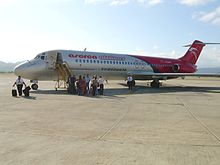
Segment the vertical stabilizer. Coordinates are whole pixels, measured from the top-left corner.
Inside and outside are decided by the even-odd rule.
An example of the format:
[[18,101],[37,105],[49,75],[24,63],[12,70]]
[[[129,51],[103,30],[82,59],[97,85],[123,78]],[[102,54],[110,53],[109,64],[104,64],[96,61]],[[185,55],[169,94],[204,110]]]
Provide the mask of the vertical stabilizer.
[[202,50],[205,45],[203,42],[196,40],[195,40],[192,45],[186,45],[187,47],[190,46],[190,47],[184,56],[180,58],[179,59],[185,62],[186,62],[194,64],[196,63]]

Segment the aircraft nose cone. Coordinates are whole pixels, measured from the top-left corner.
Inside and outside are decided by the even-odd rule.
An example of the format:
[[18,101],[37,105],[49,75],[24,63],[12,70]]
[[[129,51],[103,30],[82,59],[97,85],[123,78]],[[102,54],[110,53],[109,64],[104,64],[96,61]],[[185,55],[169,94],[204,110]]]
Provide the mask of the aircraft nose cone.
[[24,64],[23,63],[18,65],[14,68],[14,71],[15,75],[19,76],[23,76],[24,72]]
[[14,71],[15,75],[19,76],[21,72],[19,71],[21,70],[19,66],[16,66],[14,69]]

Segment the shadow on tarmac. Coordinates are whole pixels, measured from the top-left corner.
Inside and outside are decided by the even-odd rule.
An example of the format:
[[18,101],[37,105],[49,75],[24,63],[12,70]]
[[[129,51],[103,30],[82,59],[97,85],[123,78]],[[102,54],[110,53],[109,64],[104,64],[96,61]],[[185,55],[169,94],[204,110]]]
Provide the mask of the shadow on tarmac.
[[[188,92],[205,93],[220,93],[220,87],[207,87],[189,86],[163,86],[159,88],[152,88],[148,86],[140,85],[136,85],[131,92],[130,90],[129,92],[128,88],[123,87],[121,88],[108,88],[104,90],[104,96],[111,97],[116,97],[131,94],[153,94],[157,93],[161,94],[166,93]],[[61,89],[57,90],[42,90],[32,91],[29,93],[41,94],[60,95],[70,95],[72,94],[68,94],[66,89]],[[88,97],[92,97],[94,96],[88,95],[85,96]],[[95,97],[103,97],[99,95],[98,95]],[[119,84],[123,86],[126,84]],[[78,95],[74,95],[72,96],[76,96]],[[34,99],[36,98],[31,98]]]
[[20,96],[25,99],[36,100],[36,97],[32,96],[27,96],[29,97],[25,96]]

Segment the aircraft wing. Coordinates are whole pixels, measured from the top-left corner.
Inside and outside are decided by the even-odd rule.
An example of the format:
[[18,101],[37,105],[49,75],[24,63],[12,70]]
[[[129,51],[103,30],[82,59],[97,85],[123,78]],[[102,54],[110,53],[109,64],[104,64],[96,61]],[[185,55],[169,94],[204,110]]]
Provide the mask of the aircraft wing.
[[128,72],[128,75],[132,75],[134,79],[139,80],[150,80],[155,79],[164,80],[176,78],[181,77],[183,78],[188,76],[189,77],[220,77],[220,73],[154,73],[152,72],[137,71],[133,72]]

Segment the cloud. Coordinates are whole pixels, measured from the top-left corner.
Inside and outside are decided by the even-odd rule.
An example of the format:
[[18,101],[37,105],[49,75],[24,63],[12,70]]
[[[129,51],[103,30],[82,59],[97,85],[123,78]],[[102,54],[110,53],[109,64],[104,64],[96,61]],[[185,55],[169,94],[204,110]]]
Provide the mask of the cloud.
[[102,3],[109,2],[109,0],[85,0],[84,2],[87,4],[95,4]]
[[98,5],[96,4],[106,3],[112,6],[121,5],[125,5],[129,3],[133,3],[131,2],[135,3],[149,6],[155,6],[163,2],[163,0],[85,0],[85,2],[84,0],[85,4],[91,4]]
[[218,47],[213,46],[211,47],[205,47],[199,58],[197,65],[200,67],[219,67],[220,65],[220,48]]
[[204,5],[211,2],[214,2],[216,0],[178,0],[180,4],[188,5],[189,6],[193,6]]
[[163,2],[162,0],[149,0],[148,3],[150,6],[154,6],[159,4]]
[[195,13],[193,16],[194,19],[198,19],[199,21],[207,23],[212,23],[210,24],[216,25],[220,27],[220,6],[217,7],[217,8],[212,11],[208,12],[203,12]]
[[128,3],[130,1],[128,0],[111,0],[113,1],[109,4],[112,5],[124,5]]

